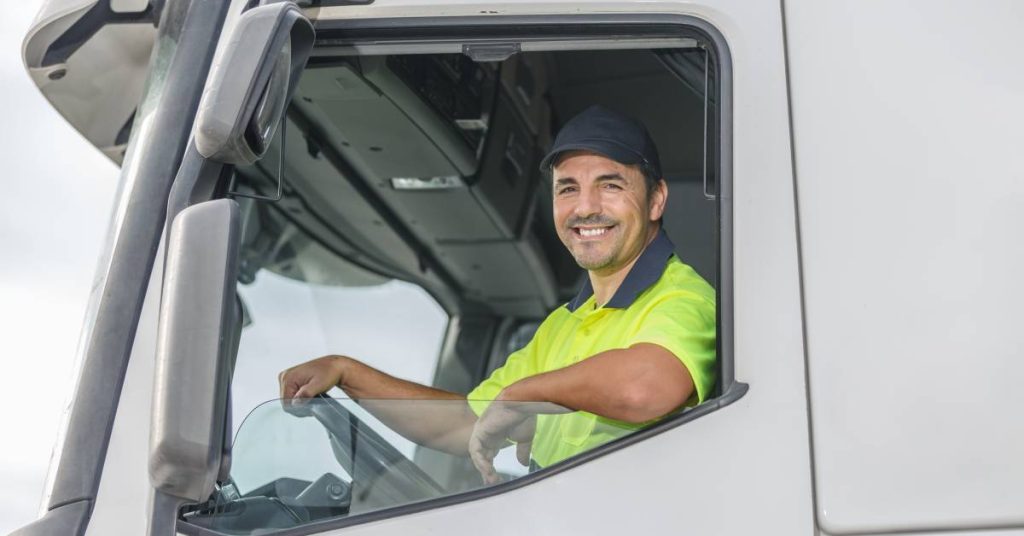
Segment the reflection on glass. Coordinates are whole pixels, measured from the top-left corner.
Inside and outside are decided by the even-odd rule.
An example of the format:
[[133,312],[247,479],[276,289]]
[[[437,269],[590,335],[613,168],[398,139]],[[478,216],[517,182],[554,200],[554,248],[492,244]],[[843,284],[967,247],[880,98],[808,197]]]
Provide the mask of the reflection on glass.
[[[477,419],[465,400],[353,400],[319,397],[298,402],[268,401],[251,412],[240,428],[233,445],[230,478],[220,485],[208,502],[187,507],[183,517],[191,523],[229,534],[261,534],[329,518],[344,517],[474,490],[490,484],[509,480],[528,474],[528,466],[538,467],[528,448],[520,449],[524,457],[517,461],[515,444],[503,438],[510,435],[523,442],[544,443],[539,435],[558,421],[572,422],[580,415],[550,404],[490,401],[485,418]],[[421,446],[412,450],[395,446],[385,422]],[[633,430],[624,428],[606,434],[609,441]]]

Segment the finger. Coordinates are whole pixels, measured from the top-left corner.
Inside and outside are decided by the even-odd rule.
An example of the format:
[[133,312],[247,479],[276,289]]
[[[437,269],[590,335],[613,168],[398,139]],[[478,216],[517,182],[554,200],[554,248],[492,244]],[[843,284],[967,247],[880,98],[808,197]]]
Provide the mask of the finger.
[[532,442],[526,441],[524,442],[518,442],[516,449],[516,453],[518,461],[524,466],[529,466],[530,462],[530,458]]
[[473,463],[478,472],[483,476],[486,482],[487,475],[492,471],[491,466],[482,447],[475,448],[471,448],[470,452],[470,456]]
[[287,373],[290,372],[286,370],[279,375],[280,389],[280,396],[279,400],[283,408],[287,411],[291,397],[294,394],[295,388],[292,384],[291,380],[287,378]]
[[[489,485],[499,483],[501,480],[495,469],[491,461],[485,459],[481,467],[478,467],[484,483]],[[491,451],[487,453],[487,458],[493,459],[494,455]]]
[[291,369],[286,369],[279,374],[278,378],[279,382],[280,396],[281,399],[285,399],[290,398],[289,393],[290,382],[288,378]]
[[529,443],[532,442],[535,432],[535,426],[536,422],[535,418],[531,417],[516,425],[508,434],[509,438],[518,443],[523,442]]
[[489,468],[487,462],[478,457],[473,457],[473,463],[476,469],[481,476],[484,483],[486,484],[490,484],[493,478],[493,470]]
[[472,440],[470,446],[470,457],[475,467],[480,474],[485,484],[492,484],[496,483],[500,480],[494,469],[492,461],[496,455],[496,451],[483,447],[477,440]]
[[297,390],[291,398],[296,399],[312,398],[320,393],[313,388],[310,383],[306,383]]

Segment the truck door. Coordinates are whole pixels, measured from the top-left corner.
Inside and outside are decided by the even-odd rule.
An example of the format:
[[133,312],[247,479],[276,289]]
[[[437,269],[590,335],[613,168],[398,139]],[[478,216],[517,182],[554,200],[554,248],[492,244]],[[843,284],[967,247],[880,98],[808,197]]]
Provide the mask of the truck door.
[[[781,533],[813,532],[799,314],[798,283],[789,171],[779,5],[763,3],[759,11],[722,13],[666,4],[655,7],[675,13],[634,13],[635,4],[619,6],[629,14],[554,15],[520,5],[515,14],[476,19],[477,10],[434,18],[397,17],[392,4],[350,10],[323,4],[317,12],[318,48],[301,83],[289,120],[288,178],[280,203],[253,205],[251,217],[268,240],[246,240],[241,257],[253,265],[241,281],[283,277],[314,310],[324,286],[355,281],[356,268],[419,285],[448,313],[499,313],[506,318],[537,320],[572,297],[579,274],[559,265],[544,188],[532,160],[555,125],[592,101],[633,109],[661,128],[675,166],[670,181],[687,216],[669,215],[678,231],[693,233],[686,258],[703,258],[699,266],[720,292],[721,381],[706,402],[654,425],[621,432],[602,422],[609,441],[532,471],[511,459],[502,483],[484,486],[476,473],[459,473],[459,461],[427,467],[434,457],[404,450],[358,410],[368,403],[409,412],[443,411],[446,401],[315,401],[307,419],[291,419],[278,400],[256,406],[239,430],[232,454],[232,481],[183,511],[177,527],[182,533],[361,533],[442,529],[454,534],[633,531],[651,533],[704,532],[752,532],[765,525]],[[286,331],[266,320],[278,317],[255,309],[241,341],[261,333],[275,351],[239,356],[239,362],[262,363],[293,350],[293,365],[318,332],[342,331],[344,327],[320,324],[327,314]],[[263,160],[253,169],[240,169],[239,191],[277,198],[276,161]],[[467,344],[453,352],[463,375],[441,378],[469,387],[482,380],[490,357]],[[415,320],[395,312],[381,318],[396,339],[415,329]],[[467,105],[493,94],[484,118]],[[732,116],[734,97],[759,114]],[[721,35],[731,16],[743,19],[742,29]],[[730,46],[740,46],[747,62],[733,65]],[[553,79],[559,83],[546,94],[533,91]],[[745,149],[741,156],[732,155],[733,135]],[[704,174],[704,148],[716,150]],[[278,367],[261,376],[269,390]],[[270,307],[298,301],[280,294]],[[477,80],[502,84],[479,92]],[[747,260],[733,271],[733,253]],[[733,218],[736,195],[744,209]],[[694,14],[705,15],[722,25],[711,25]],[[569,436],[582,445],[587,432]],[[699,67],[676,71],[679,62]],[[545,62],[559,69],[533,69]]]

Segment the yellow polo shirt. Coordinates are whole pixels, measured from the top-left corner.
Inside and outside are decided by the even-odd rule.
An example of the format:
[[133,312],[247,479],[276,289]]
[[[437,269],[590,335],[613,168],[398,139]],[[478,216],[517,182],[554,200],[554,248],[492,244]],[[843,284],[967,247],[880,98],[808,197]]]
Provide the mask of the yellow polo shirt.
[[[509,356],[507,362],[466,396],[478,416],[505,387],[523,378],[568,366],[606,350],[627,348],[638,343],[654,343],[670,351],[686,366],[694,381],[695,393],[686,405],[695,405],[706,399],[713,390],[716,371],[716,301],[714,289],[689,266],[683,263],[671,252],[675,249],[662,231],[643,252],[611,300],[604,307],[597,307],[588,281],[576,299],[550,313],[527,345]],[[531,456],[541,466],[546,466],[615,439],[644,426],[605,418],[579,410],[572,414],[539,416]]]

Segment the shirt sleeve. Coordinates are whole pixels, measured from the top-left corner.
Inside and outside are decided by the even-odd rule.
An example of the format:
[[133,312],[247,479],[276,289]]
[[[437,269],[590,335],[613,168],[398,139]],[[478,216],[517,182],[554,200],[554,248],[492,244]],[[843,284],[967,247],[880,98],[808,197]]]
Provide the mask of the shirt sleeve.
[[640,318],[636,329],[627,346],[642,343],[656,344],[666,349],[676,356],[687,369],[692,377],[697,396],[696,403],[703,402],[713,391],[716,374],[716,324],[715,303],[700,296],[683,293],[673,293],[653,305],[647,314]]
[[472,410],[478,415],[482,414],[490,404],[501,392],[505,387],[529,376],[537,374],[540,370],[538,360],[537,344],[538,336],[543,328],[543,324],[525,347],[509,355],[504,365],[497,369],[466,396]]

